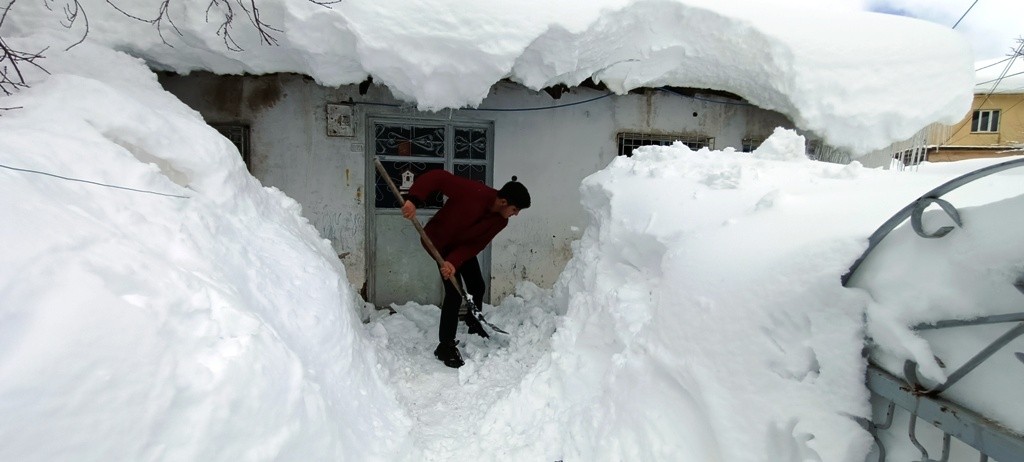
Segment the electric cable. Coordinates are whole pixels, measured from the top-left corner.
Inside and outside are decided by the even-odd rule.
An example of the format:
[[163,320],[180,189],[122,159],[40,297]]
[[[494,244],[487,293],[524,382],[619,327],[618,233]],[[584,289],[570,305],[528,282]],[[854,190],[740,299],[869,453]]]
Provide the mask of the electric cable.
[[978,2],[978,0],[974,0],[972,4],[963,14],[956,22],[952,27],[952,29],[956,29],[956,28],[964,18],[973,8]]
[[698,100],[698,101],[713,102],[720,104],[726,104],[726,106],[755,106],[749,102],[741,101],[737,102],[725,101],[717,101],[713,99],[703,98],[686,94],[681,93],[677,91],[666,88],[659,88],[657,89],[680,96]]
[[487,108],[466,108],[460,110],[475,111],[506,112],[523,112],[556,109],[578,105],[587,103],[612,96],[614,93],[608,93],[603,95],[582,101],[560,105],[544,107],[520,108],[495,108],[491,109]]
[[[552,106],[531,107],[523,108],[461,108],[455,110],[466,111],[495,112],[525,112],[557,109],[584,104],[612,96],[615,93],[608,93],[603,95],[588,99],[576,102]],[[672,90],[660,87],[656,89],[680,96],[704,102],[726,105],[754,106],[747,102],[734,102],[720,101],[688,95]],[[403,107],[406,105],[387,103],[363,102],[352,102],[348,104],[373,106],[394,107]]]
[[41,171],[8,166],[0,163],[0,167],[16,171],[38,174],[65,180],[79,182],[118,189],[163,196],[188,199],[190,196],[185,196],[158,192],[108,184],[94,181],[68,177]]
[[980,68],[975,69],[975,71],[979,71],[1005,62],[1010,59],[1012,59],[1012,55],[1003,59],[989,64]]
[[[566,104],[551,106],[520,108],[460,108],[455,110],[466,111],[479,111],[502,112],[523,112],[556,109],[578,105],[587,103],[612,96],[614,93],[608,93],[603,95],[585,100]],[[349,104],[391,107],[403,107],[406,105],[387,103],[361,102],[353,102]]]
[[[997,79],[991,80],[985,83],[995,82],[991,90],[986,95],[985,99],[978,106],[978,110],[981,109],[998,87],[1002,80],[1006,77],[1009,70],[1017,58],[1021,56],[1024,51],[1024,39],[1020,39],[1020,44],[1009,58],[1007,63],[1000,75]],[[965,120],[962,125],[950,134],[947,139],[938,145],[939,146],[947,145],[953,137],[963,129],[969,121]],[[958,137],[955,141],[958,141],[964,137],[969,135],[970,133]]]
[[1022,72],[1017,72],[1013,74],[1006,75],[1001,78],[998,78],[990,80],[976,84],[976,86],[985,84],[995,82],[1002,79],[1019,75],[1024,74],[1024,71],[1020,71]]

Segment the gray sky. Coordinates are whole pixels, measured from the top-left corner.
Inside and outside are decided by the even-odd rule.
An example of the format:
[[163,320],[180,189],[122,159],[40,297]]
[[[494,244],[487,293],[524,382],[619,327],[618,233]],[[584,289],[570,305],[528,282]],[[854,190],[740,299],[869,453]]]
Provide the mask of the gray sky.
[[[964,34],[973,47],[976,61],[992,58],[1003,57],[1010,54],[1016,43],[1015,38],[1024,37],[1024,0],[979,0],[955,29]],[[847,3],[851,6],[865,10],[908,16],[952,27],[957,21],[971,6],[974,0],[833,0]]]

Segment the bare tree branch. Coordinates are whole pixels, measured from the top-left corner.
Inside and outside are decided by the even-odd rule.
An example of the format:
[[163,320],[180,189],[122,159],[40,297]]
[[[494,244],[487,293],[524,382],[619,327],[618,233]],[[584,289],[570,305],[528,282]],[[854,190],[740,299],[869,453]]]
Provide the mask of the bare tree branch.
[[217,30],[216,34],[222,37],[226,48],[232,51],[238,52],[243,50],[231,36],[230,31],[234,17],[234,13],[228,0],[211,0],[206,11],[206,21],[210,23],[210,10],[217,6],[223,5],[223,21]]
[[[42,49],[38,52],[25,52],[11,48],[0,35],[0,90],[6,95],[11,95],[18,89],[28,87],[21,66],[28,65],[35,67],[47,73],[36,61],[44,58],[43,53],[47,48]],[[0,30],[7,17],[16,0],[12,0],[3,8],[3,12],[0,16]],[[14,108],[1,108],[5,110]]]
[[262,21],[259,16],[259,10],[256,5],[255,0],[248,0],[250,7],[248,10],[243,0],[238,0],[238,4],[246,13],[250,21],[260,34],[261,42],[270,45],[277,45],[278,43],[276,39],[266,30],[268,29],[277,32],[284,32],[271,26],[270,26]]
[[[275,34],[284,32],[263,20],[256,0],[209,0],[205,13],[207,24],[212,21],[220,22],[216,30],[216,35],[222,38],[225,46],[228,50],[239,52],[244,50],[232,35],[236,17],[236,8],[241,10],[259,35],[260,43],[275,46],[279,44]],[[119,7],[111,0],[105,0],[114,8],[129,18],[155,25],[164,44],[174,47],[165,39],[161,28],[164,21],[170,24],[179,36],[183,35],[174,23],[168,12],[171,0],[162,0],[156,16],[152,19],[146,19],[130,13]],[[340,3],[344,0],[306,0],[311,3],[328,8],[332,5]],[[213,19],[219,14],[219,19]]]
[[[69,50],[75,46],[83,42],[87,36],[89,31],[89,22],[84,9],[78,0],[71,0],[71,3],[65,3],[62,9],[65,19],[61,21],[61,25],[70,30],[81,14],[84,24],[84,30],[80,39],[66,48],[65,51]],[[56,0],[44,0],[43,3],[48,10],[53,11],[51,4]]]
[[168,9],[170,4],[170,0],[162,0],[158,9],[157,17],[150,19],[145,19],[131,14],[120,8],[110,0],[106,0],[108,4],[121,13],[130,18],[143,22],[151,24],[156,26],[158,34],[165,45],[173,48],[173,46],[168,42],[164,36],[163,27],[165,20],[179,36],[183,35],[173,21],[168,13]]
[[[212,11],[220,12],[221,21],[215,33],[222,38],[227,49],[238,52],[244,50],[232,36],[236,6],[242,10],[259,35],[261,44],[276,46],[280,44],[274,34],[284,32],[263,20],[256,0],[210,0],[206,12],[206,21],[210,22]],[[43,54],[49,47],[35,52],[27,52],[11,48],[0,33],[0,91],[4,95],[11,95],[19,89],[28,87],[22,69],[27,65],[48,73],[38,62],[46,58]],[[161,0],[155,17],[148,19],[130,13],[119,7],[111,0],[105,0],[117,11],[130,18],[154,25],[163,43],[173,48],[165,36],[166,22],[177,36],[184,36],[174,22],[169,13],[171,0]],[[80,18],[85,27],[80,38],[65,49],[66,51],[84,42],[90,30],[89,20],[85,10],[79,0],[66,0],[61,9],[64,18],[59,23],[70,30]],[[0,31],[9,13],[17,0],[9,0],[4,6],[0,6]],[[344,0],[306,0],[312,3],[327,8],[331,5],[340,3]],[[58,0],[43,0],[44,6],[53,12],[51,4]],[[15,108],[0,107],[1,111]]]
[[73,26],[80,14],[84,23],[84,32],[79,40],[66,48],[65,51],[69,50],[75,46],[83,42],[87,36],[89,31],[89,21],[84,9],[78,0],[74,0],[70,3],[65,5],[64,9],[66,22],[62,22],[62,25],[69,29]]

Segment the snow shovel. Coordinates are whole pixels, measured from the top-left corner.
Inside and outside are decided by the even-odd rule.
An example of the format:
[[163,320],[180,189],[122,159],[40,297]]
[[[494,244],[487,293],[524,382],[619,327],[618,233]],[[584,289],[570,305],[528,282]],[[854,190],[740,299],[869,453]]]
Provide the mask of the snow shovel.
[[[481,324],[486,325],[495,331],[507,335],[509,333],[501,329],[486,320],[479,309],[465,291],[454,273],[449,280],[463,300],[463,306],[471,316]],[[413,216],[410,220],[413,224],[424,242],[429,254],[433,257],[439,268],[444,265],[444,260],[425,232],[417,217]],[[405,200],[385,169],[377,157],[374,160],[376,169],[385,181],[392,192],[400,204],[403,204]],[[482,336],[490,337],[485,331],[482,331]]]

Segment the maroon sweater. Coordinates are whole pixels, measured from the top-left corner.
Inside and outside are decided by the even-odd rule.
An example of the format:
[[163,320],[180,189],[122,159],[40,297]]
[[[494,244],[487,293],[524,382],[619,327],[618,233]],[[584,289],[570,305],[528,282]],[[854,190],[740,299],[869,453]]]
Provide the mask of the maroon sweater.
[[424,227],[426,233],[444,259],[449,262],[457,269],[467,260],[477,255],[507,224],[508,220],[490,210],[496,200],[498,191],[481,182],[459,177],[440,168],[419,175],[410,189],[407,198],[419,207],[435,192],[439,191],[448,198],[444,205]]

